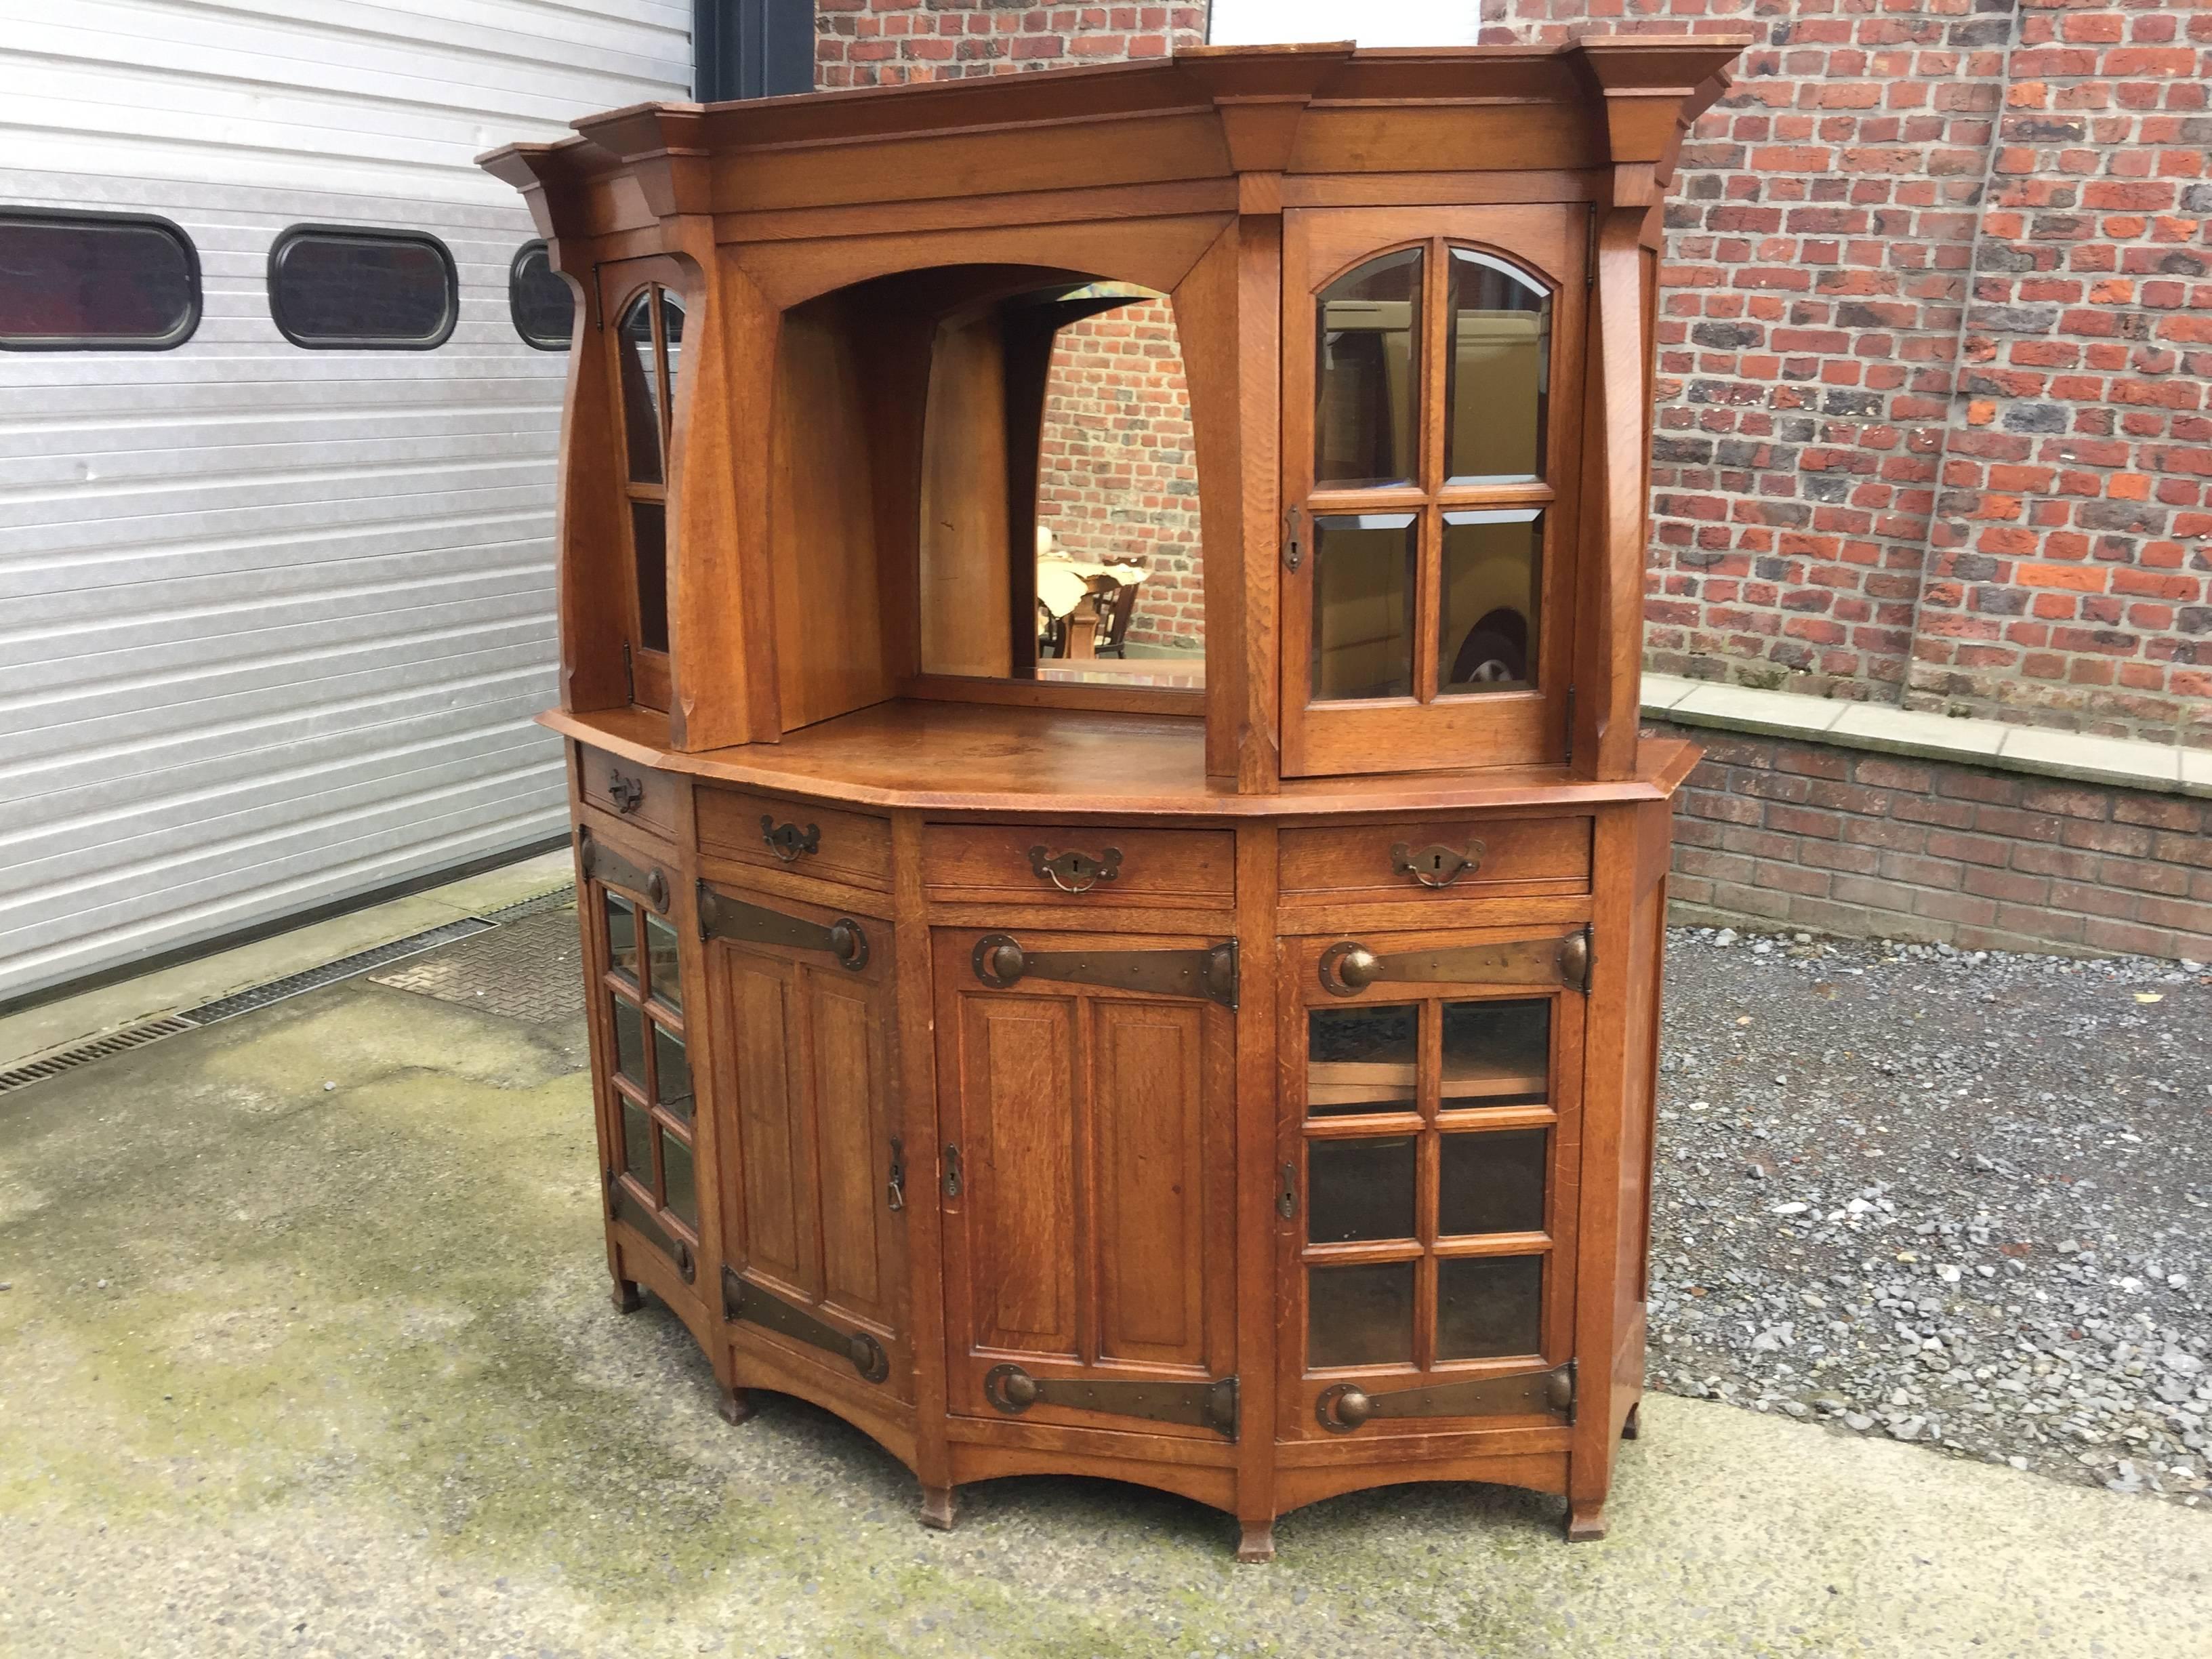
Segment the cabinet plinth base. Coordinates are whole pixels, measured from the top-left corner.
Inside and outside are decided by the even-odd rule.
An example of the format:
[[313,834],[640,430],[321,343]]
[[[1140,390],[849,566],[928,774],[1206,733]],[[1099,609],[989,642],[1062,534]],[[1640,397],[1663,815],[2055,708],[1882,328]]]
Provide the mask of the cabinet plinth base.
[[1607,1529],[1604,1516],[1604,1499],[1571,1499],[1565,1528],[1565,1537],[1568,1542],[1601,1541],[1606,1537]]
[[613,1282],[611,1292],[612,1304],[617,1312],[625,1315],[638,1311],[643,1306],[643,1296],[640,1286],[634,1281],[618,1279]]
[[718,1410],[724,1420],[732,1425],[742,1425],[756,1414],[757,1409],[746,1389],[732,1386],[719,1389]]
[[933,1486],[924,1485],[921,1488],[921,1500],[919,1517],[922,1525],[932,1529],[949,1532],[956,1528],[957,1518],[957,1489],[952,1486]]
[[1275,1557],[1273,1520],[1258,1522],[1246,1521],[1241,1523],[1241,1534],[1236,1558],[1240,1563],[1258,1564],[1271,1562]]

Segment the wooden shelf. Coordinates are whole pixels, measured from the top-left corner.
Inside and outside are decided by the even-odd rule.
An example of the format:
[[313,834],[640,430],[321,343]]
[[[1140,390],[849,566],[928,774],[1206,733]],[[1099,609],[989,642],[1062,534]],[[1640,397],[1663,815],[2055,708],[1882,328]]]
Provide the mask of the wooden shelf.
[[685,753],[668,748],[666,717],[637,708],[542,714],[540,722],[561,733],[661,771],[874,807],[1066,816],[1260,817],[1571,806],[1667,799],[1695,763],[1698,750],[1680,739],[1644,739],[1636,777],[1607,783],[1575,778],[1563,767],[1515,767],[1458,773],[1429,771],[1285,781],[1279,794],[1240,795],[1206,780],[1200,719],[896,699],[787,734],[781,741]]

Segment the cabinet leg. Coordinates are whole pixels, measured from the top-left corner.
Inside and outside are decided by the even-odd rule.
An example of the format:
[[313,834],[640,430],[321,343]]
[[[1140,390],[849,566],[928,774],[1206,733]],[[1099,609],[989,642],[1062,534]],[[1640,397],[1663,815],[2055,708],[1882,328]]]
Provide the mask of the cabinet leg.
[[1571,1499],[1565,1535],[1568,1542],[1595,1541],[1601,1540],[1607,1534],[1604,1516],[1604,1499]]
[[921,1487],[921,1502],[920,1518],[924,1526],[936,1530],[951,1531],[957,1524],[957,1488],[951,1486],[934,1486],[925,1485]]
[[748,1391],[741,1387],[718,1388],[718,1408],[724,1420],[732,1425],[742,1425],[755,1414],[757,1408],[750,1401]]
[[1259,1521],[1244,1521],[1241,1522],[1241,1534],[1237,1554],[1238,1562],[1254,1564],[1271,1562],[1275,1557],[1275,1547],[1273,1534],[1273,1521],[1270,1518]]
[[1622,1439],[1626,1441],[1635,1441],[1640,1437],[1640,1401],[1632,1407],[1625,1419],[1621,1433]]
[[617,1278],[614,1281],[612,1290],[613,1304],[617,1311],[625,1315],[637,1311],[643,1304],[642,1291],[636,1282]]

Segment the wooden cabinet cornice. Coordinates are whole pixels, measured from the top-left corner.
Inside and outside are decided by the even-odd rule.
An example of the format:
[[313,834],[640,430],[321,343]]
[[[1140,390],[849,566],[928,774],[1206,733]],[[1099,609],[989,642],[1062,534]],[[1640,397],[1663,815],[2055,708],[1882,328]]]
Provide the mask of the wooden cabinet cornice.
[[[1245,1558],[1265,1559],[1280,1512],[1393,1480],[1494,1480],[1561,1494],[1571,1537],[1599,1536],[1615,1450],[1641,1396],[1654,1081],[1670,803],[1696,752],[1637,734],[1658,215],[1678,146],[1745,40],[1634,35],[1549,49],[1201,48],[1148,63],[712,106],[647,105],[578,121],[575,138],[495,151],[483,164],[523,192],[577,303],[560,477],[561,708],[545,716],[569,751],[610,1267],[623,1308],[650,1289],[708,1352],[734,1421],[756,1389],[801,1395],[858,1424],[918,1474],[927,1522],[950,1526],[960,1485],[1007,1474],[1068,1471],[1155,1484],[1237,1516]],[[1059,380],[1080,341],[1178,374],[1172,398],[1116,382],[1087,416]],[[1121,631],[1202,575],[1201,652],[1140,653]],[[1179,513],[1204,552],[1188,572],[1115,540]],[[1066,452],[1095,439],[1123,457],[1067,484]],[[1098,505],[1131,454],[1148,483]],[[1146,422],[1188,412],[1188,453]]]

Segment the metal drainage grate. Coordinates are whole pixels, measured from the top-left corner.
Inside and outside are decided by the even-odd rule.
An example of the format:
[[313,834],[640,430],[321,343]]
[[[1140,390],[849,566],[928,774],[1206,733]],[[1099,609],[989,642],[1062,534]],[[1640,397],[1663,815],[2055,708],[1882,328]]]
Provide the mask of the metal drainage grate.
[[167,1016],[111,1034],[78,1047],[47,1056],[27,1065],[0,1073],[0,1095],[39,1082],[90,1061],[194,1029],[191,1022],[179,1016]]
[[350,977],[491,928],[495,922],[470,916],[298,973],[183,1012],[179,1018],[196,1027],[216,1023]]
[[510,905],[481,913],[483,919],[495,924],[501,924],[573,903],[577,896],[574,884],[570,884]]

